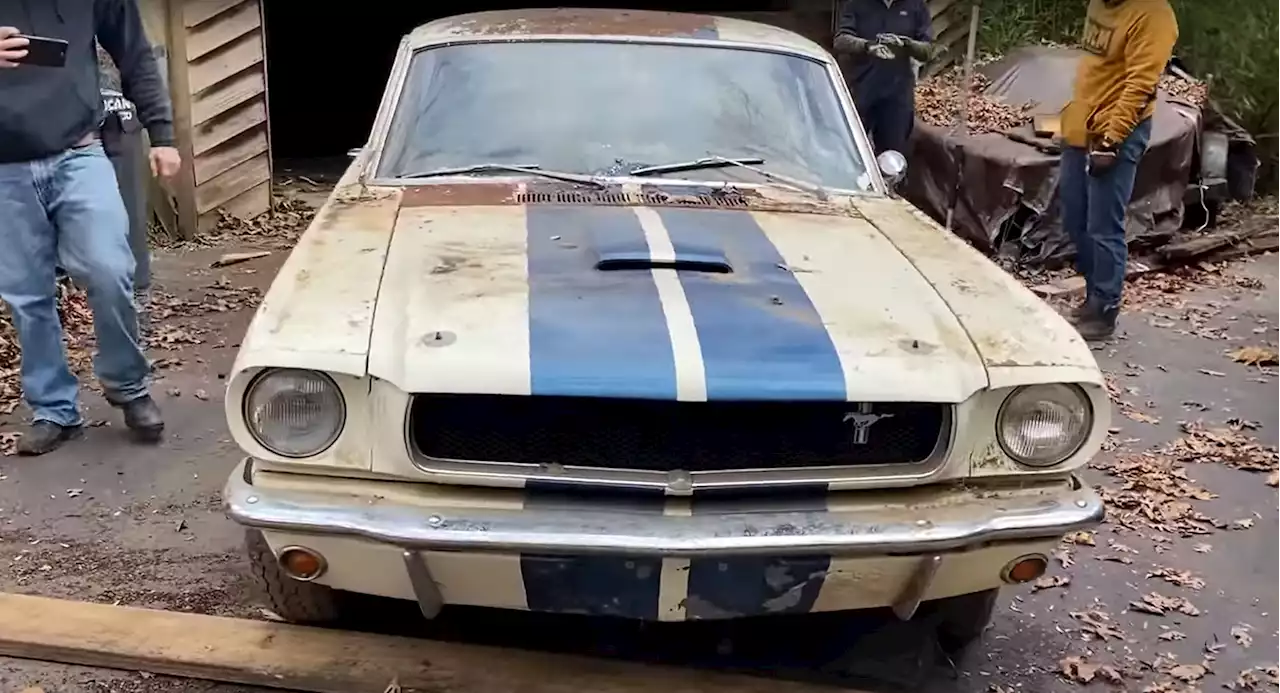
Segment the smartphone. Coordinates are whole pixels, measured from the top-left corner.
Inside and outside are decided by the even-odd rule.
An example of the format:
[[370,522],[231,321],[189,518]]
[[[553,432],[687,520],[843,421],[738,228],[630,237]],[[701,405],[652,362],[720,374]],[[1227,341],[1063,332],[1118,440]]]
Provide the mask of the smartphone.
[[69,42],[61,39],[27,35],[19,35],[15,38],[23,38],[28,39],[27,54],[20,62],[25,65],[49,67],[65,67]]

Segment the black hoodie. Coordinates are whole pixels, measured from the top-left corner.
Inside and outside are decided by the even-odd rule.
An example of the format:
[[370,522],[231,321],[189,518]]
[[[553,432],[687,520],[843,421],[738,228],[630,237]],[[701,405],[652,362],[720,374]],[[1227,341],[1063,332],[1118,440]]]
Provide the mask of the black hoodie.
[[67,150],[100,125],[103,111],[95,38],[110,55],[119,69],[123,94],[137,106],[139,118],[149,131],[151,146],[173,146],[174,138],[170,98],[145,33],[135,0],[0,0],[0,26],[11,26],[26,34],[62,39],[69,42],[66,66],[58,68],[25,65],[0,71],[0,163],[31,161]]

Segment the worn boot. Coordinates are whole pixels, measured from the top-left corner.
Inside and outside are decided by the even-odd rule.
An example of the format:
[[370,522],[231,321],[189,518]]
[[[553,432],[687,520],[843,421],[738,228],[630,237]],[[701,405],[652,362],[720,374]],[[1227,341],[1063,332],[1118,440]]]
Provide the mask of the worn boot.
[[161,441],[164,425],[160,410],[152,398],[148,394],[141,397],[119,405],[124,414],[125,424],[139,442],[154,443]]
[[1087,341],[1101,341],[1112,337],[1115,333],[1119,310],[1104,310],[1090,307],[1082,311],[1080,319],[1075,323],[1075,327],[1081,336]]
[[83,432],[83,426],[79,425],[71,426],[64,426],[45,420],[37,420],[21,436],[17,444],[17,453],[22,456],[39,456],[53,451],[67,441],[80,436]]
[[1086,299],[1073,307],[1067,316],[1068,321],[1075,326],[1082,320],[1090,313],[1091,309],[1090,302]]

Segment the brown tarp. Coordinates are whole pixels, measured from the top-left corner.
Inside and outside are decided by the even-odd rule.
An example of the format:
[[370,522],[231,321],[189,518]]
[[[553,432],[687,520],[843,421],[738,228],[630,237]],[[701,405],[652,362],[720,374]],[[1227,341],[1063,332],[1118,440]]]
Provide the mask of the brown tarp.
[[[1057,192],[1060,156],[996,133],[965,135],[952,132],[953,128],[930,126],[917,120],[908,154],[909,170],[901,194],[941,223],[945,223],[959,171],[960,182],[953,219],[953,231],[987,253],[996,254],[1031,264],[1058,264],[1069,259],[1075,251],[1061,227]],[[1197,108],[1172,100],[1162,93],[1158,99],[1150,145],[1140,164],[1125,230],[1131,244],[1154,246],[1166,241],[1182,226],[1183,198],[1192,175],[1201,116]],[[1070,97],[1079,53],[1071,49],[1039,46],[1019,49],[1002,60],[979,68],[992,81],[986,92],[1012,103],[1033,102],[1032,114],[1058,114]],[[1029,125],[1023,134],[1032,135]]]

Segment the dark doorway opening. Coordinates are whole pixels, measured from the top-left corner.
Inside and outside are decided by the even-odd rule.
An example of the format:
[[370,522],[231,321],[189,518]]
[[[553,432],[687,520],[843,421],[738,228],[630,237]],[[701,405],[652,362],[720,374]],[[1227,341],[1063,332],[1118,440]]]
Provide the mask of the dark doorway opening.
[[[559,6],[563,3],[516,2],[500,0],[476,3],[454,0],[432,3],[367,0],[358,12],[342,13],[316,4],[268,0],[264,1],[272,155],[285,169],[305,161],[344,162],[346,151],[364,144],[376,113],[400,38],[416,27],[431,20],[474,11]],[[680,4],[671,0],[632,0],[628,2],[599,1],[584,4],[602,8],[659,10],[739,15],[786,11],[790,0],[694,0]]]

